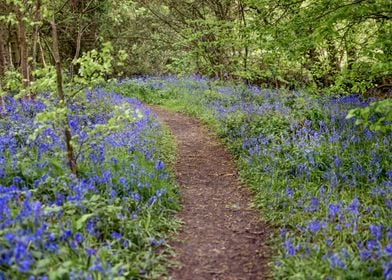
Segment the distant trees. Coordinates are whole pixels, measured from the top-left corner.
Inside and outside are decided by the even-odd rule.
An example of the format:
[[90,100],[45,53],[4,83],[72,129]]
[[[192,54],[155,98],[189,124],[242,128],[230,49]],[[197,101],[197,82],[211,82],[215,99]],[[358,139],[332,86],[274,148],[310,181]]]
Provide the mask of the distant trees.
[[[270,86],[329,88],[335,91],[357,91],[364,92],[370,88],[390,85],[392,81],[391,55],[392,5],[390,1],[380,0],[335,0],[331,1],[297,0],[239,0],[235,1],[213,0],[178,1],[179,0],[151,1],[137,0],[136,11],[144,10],[135,21],[153,19],[159,27],[151,29],[148,24],[145,34],[153,34],[155,47],[150,52],[159,52],[164,55],[170,53],[171,57],[166,59],[167,69],[180,72],[193,72],[223,78],[240,78]],[[160,44],[167,48],[161,53]],[[165,41],[174,42],[167,47]]]
[[52,41],[50,23],[44,18],[48,10],[53,11],[58,27],[59,51],[66,74],[71,77],[78,73],[78,64],[73,63],[85,52],[97,48],[102,42],[111,41],[115,52],[123,48],[129,54],[127,62],[122,66],[114,66],[116,72],[122,72],[126,75],[166,73],[197,73],[223,79],[239,79],[274,87],[297,87],[326,88],[334,92],[349,91],[365,92],[371,88],[388,89],[392,83],[392,19],[392,3],[386,0],[197,0],[190,1],[170,0],[101,0],[13,0],[0,0],[0,81],[10,69],[17,70],[25,89],[34,78],[34,69],[47,64],[51,59],[50,50]]

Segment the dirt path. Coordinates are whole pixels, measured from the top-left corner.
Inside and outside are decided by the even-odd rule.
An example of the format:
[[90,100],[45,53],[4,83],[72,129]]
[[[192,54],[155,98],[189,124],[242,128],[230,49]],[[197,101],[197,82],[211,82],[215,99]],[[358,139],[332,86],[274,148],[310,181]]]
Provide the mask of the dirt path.
[[181,187],[181,201],[184,208],[178,216],[184,223],[177,240],[171,243],[175,250],[180,267],[170,270],[170,278],[177,280],[220,279],[224,280],[239,279],[263,279],[267,278],[268,249],[265,243],[267,233],[266,226],[260,221],[258,212],[249,208],[249,193],[239,184],[235,167],[231,158],[214,136],[196,120],[178,113],[170,112],[154,107],[153,111],[157,114],[161,121],[167,124],[174,136],[178,146],[178,157],[175,167],[177,180]]

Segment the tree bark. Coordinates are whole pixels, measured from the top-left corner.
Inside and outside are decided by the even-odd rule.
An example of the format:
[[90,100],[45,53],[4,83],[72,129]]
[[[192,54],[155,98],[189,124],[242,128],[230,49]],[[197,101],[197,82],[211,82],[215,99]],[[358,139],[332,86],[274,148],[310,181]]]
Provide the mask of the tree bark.
[[28,88],[30,81],[29,71],[28,58],[28,47],[27,40],[26,27],[26,23],[24,19],[24,15],[22,13],[19,9],[16,9],[16,15],[18,22],[18,37],[20,56],[20,71],[22,75],[23,81],[22,80],[22,85],[24,89],[28,89]]
[[6,68],[6,48],[5,44],[6,40],[5,35],[5,31],[3,27],[4,26],[0,26],[0,80],[3,76]]
[[71,63],[70,67],[70,71],[71,77],[73,77],[75,73],[75,68],[74,61],[75,61],[79,58],[80,54],[81,47],[82,37],[84,30],[84,28],[82,29],[79,28],[76,41],[76,48],[73,60]]
[[38,40],[38,44],[41,56],[41,61],[43,65],[43,66],[45,69],[47,65],[46,62],[45,57],[45,53],[41,43],[41,40],[39,36]]
[[[241,39],[242,39],[244,43],[244,47],[243,66],[244,72],[247,73],[248,71],[248,63],[249,51],[247,39],[245,34],[243,33],[242,32]],[[240,15],[243,25],[244,31],[246,31],[247,25],[246,17],[245,12],[244,4],[240,1],[239,2]],[[249,82],[248,78],[246,78],[246,82],[248,83]]]
[[[59,50],[58,36],[57,31],[57,26],[54,17],[51,22],[52,31],[53,49],[53,57],[55,65],[56,71],[57,93],[60,101],[60,105],[64,107],[66,106],[66,102],[63,88],[62,75],[61,62]],[[69,125],[68,116],[66,116],[63,122],[67,156],[68,162],[69,167],[72,173],[78,176],[77,166],[76,159],[71,141],[72,137]]]
[[32,58],[32,69],[35,69],[36,67],[37,62],[38,58],[38,51],[39,31],[39,27],[37,23],[41,20],[41,16],[40,12],[41,8],[41,0],[37,0],[36,3],[35,11],[34,16],[34,20],[36,24],[34,27],[33,36],[33,46],[32,53],[33,51]]
[[[0,26],[0,94],[2,91],[2,80],[4,76],[5,72],[7,68],[7,60],[6,55],[7,57],[6,38],[6,31],[4,28],[4,26]],[[0,97],[0,114],[5,111],[5,103],[4,98],[1,94]]]
[[9,42],[7,47],[8,47],[9,63],[10,66],[14,66],[13,55],[12,50],[12,46],[11,42]]

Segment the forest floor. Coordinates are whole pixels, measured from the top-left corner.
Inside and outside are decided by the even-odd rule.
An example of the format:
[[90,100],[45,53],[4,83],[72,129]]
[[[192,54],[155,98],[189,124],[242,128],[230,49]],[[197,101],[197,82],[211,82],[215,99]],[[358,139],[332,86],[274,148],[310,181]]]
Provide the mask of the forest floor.
[[180,191],[182,210],[178,215],[183,224],[179,233],[170,244],[174,249],[176,256],[174,260],[177,265],[170,270],[170,279],[180,280],[215,279],[264,279],[269,278],[267,264],[270,259],[270,252],[266,242],[269,233],[267,225],[260,220],[260,213],[250,207],[250,193],[239,182],[235,165],[229,154],[213,134],[197,120],[179,113],[172,112],[156,107],[151,108],[158,116],[160,120],[168,126],[175,139],[178,151],[177,160],[174,167],[176,179],[180,186]]

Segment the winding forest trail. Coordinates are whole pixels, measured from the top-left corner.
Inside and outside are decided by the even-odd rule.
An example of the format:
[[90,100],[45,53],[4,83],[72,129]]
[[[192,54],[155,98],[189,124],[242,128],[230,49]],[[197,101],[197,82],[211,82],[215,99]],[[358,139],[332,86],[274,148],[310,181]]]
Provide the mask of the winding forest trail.
[[267,234],[267,227],[260,219],[257,211],[249,207],[249,193],[239,183],[235,166],[230,156],[212,133],[196,120],[179,113],[170,112],[153,106],[151,109],[157,114],[159,119],[169,127],[177,142],[178,155],[175,170],[176,178],[181,187],[180,191],[182,207],[179,217],[184,223],[175,241],[171,242],[177,255],[175,262],[181,264],[170,271],[170,279],[179,280],[218,279],[226,280],[243,279],[268,279],[267,263],[269,259],[269,251],[266,245]]

